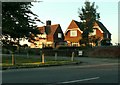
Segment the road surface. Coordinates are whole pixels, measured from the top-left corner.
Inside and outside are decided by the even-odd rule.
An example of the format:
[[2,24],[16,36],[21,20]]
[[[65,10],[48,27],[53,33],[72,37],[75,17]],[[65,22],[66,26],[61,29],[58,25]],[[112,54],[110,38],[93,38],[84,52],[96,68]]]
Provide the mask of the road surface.
[[4,83],[39,83],[41,85],[45,84],[46,85],[61,85],[68,84],[73,85],[77,83],[78,85],[82,83],[118,83],[118,62],[100,63],[100,62],[98,63],[87,64],[81,65],[70,65],[62,66],[46,67],[37,68],[25,69],[18,69],[4,70],[2,73],[3,78],[2,81]]

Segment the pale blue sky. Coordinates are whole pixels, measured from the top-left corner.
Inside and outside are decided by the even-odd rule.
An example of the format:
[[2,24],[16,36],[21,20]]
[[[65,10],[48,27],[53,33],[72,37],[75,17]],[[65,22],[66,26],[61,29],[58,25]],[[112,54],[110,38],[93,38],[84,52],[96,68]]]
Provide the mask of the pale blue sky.
[[[84,7],[84,4],[85,0],[43,0],[43,2],[33,2],[32,4],[34,5],[31,10],[36,14],[39,16],[40,20],[44,22],[45,23],[46,23],[46,20],[51,20],[52,22],[52,24],[60,24],[63,31],[64,33],[65,31],[69,25],[72,20],[75,20],[80,21],[79,17],[78,16],[78,8],[80,8],[80,10],[83,5]],[[100,20],[111,33],[112,35],[112,42],[114,45],[117,41],[118,43],[118,1],[120,0],[96,0],[98,1],[94,0],[89,0],[90,2],[94,2],[96,3],[94,4],[98,6],[97,12],[100,13],[101,20]],[[37,23],[38,26],[42,26],[45,25],[45,24]]]

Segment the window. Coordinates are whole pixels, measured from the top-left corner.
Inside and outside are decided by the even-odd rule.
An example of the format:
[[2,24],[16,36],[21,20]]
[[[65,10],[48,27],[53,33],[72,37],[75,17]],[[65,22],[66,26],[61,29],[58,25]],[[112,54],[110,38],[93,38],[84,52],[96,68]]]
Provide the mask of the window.
[[72,43],[72,46],[76,46],[75,47],[79,46],[79,43]]
[[58,38],[62,38],[62,34],[60,33],[58,33]]
[[77,31],[76,30],[72,30],[71,32],[70,30],[70,36],[72,37],[76,37],[77,35]]
[[110,35],[106,34],[106,38],[109,38],[109,36]]

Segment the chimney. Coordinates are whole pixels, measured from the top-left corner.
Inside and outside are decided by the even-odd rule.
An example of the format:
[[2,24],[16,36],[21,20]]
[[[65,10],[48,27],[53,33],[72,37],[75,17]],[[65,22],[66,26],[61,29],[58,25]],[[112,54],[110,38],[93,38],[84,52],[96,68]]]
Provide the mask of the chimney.
[[45,29],[47,36],[51,31],[51,20],[47,20],[46,23]]
[[46,22],[46,26],[50,26],[51,24],[51,20],[47,20]]

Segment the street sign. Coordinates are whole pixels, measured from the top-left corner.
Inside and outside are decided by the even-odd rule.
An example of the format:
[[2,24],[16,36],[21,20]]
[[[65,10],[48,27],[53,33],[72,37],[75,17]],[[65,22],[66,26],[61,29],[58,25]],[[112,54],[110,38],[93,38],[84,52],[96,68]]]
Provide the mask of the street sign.
[[83,55],[83,51],[78,51],[78,55],[81,56]]

